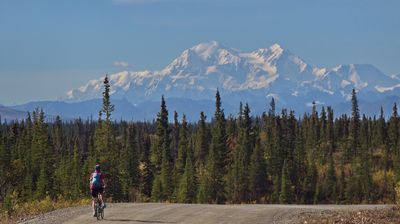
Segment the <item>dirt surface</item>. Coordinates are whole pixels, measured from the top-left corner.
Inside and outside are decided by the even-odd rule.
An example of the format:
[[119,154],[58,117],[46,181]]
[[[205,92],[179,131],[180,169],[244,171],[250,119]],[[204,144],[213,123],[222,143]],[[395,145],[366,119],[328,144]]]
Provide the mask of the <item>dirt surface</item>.
[[395,206],[389,206],[380,209],[358,210],[354,211],[340,210],[326,210],[316,213],[317,212],[311,213],[307,212],[300,214],[297,218],[298,221],[294,223],[303,224],[360,224],[358,223],[367,224],[400,224],[400,210]]
[[[295,223],[304,222],[299,218],[307,214],[320,214],[332,212],[343,212],[377,210],[387,209],[392,206],[380,205],[216,205],[194,204],[171,204],[149,203],[119,203],[117,204],[108,204],[105,210],[105,219],[100,223],[135,223],[139,224],[148,223],[189,223],[193,224],[200,223],[275,223]],[[29,224],[44,223],[98,223],[98,221],[93,217],[89,206],[77,207],[57,210],[24,222]]]

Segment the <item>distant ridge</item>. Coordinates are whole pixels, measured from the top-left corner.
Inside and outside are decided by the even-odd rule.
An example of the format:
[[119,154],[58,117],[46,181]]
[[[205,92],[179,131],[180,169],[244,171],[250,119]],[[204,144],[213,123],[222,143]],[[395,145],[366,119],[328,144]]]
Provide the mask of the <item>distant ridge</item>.
[[27,117],[27,113],[23,111],[19,111],[11,108],[10,107],[6,107],[2,105],[0,105],[0,119],[1,117],[0,123],[4,122],[5,121],[19,120],[23,119]]

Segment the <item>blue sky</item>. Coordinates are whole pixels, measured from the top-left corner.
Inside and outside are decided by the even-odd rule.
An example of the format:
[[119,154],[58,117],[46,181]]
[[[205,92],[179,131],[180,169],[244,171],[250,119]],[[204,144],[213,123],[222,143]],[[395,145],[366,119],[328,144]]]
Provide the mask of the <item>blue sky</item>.
[[300,56],[312,65],[332,67],[338,64],[355,63],[371,63],[387,74],[400,74],[400,1],[395,0],[240,0],[65,0],[0,0],[0,104],[10,105],[36,100],[55,99],[66,92],[102,75],[126,69],[133,70],[149,69],[156,70],[168,64],[184,50],[198,43],[215,40],[227,46],[244,50],[252,50],[278,43]]

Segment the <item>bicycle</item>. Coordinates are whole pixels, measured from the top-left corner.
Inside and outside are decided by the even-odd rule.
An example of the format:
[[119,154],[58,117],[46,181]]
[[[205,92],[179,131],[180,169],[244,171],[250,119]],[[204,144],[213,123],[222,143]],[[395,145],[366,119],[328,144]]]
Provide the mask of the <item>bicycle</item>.
[[102,205],[103,205],[102,199],[100,199],[100,195],[99,193],[95,199],[95,205],[94,203],[95,209],[95,215],[98,221],[99,220],[104,219],[104,209]]

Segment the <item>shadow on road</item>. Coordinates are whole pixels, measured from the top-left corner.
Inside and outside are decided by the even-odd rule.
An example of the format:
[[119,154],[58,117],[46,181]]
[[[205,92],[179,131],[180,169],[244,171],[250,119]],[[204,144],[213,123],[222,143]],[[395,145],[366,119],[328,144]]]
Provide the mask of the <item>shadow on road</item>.
[[151,220],[143,220],[127,219],[104,219],[104,220],[112,222],[114,221],[117,222],[134,222],[149,223],[174,223],[172,222],[157,221]]

